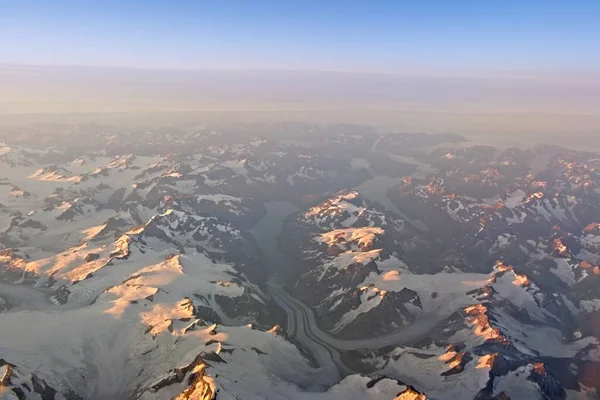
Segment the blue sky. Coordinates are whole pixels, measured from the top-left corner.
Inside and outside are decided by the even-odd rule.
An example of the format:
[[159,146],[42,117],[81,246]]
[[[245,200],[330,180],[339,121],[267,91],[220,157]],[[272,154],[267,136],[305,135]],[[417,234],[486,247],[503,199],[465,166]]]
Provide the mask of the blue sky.
[[532,70],[536,71],[577,70],[595,71],[600,66],[600,1],[511,1],[465,1],[455,0],[433,1],[362,1],[346,0],[218,1],[138,0],[74,1],[0,0],[0,63],[13,64],[111,66],[177,69],[285,69],[363,71]]

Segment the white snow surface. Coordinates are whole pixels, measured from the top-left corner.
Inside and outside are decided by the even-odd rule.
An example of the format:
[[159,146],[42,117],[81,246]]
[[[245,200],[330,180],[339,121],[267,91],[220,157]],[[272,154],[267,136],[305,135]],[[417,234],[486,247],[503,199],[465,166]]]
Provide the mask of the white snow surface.
[[[155,185],[138,190],[135,178],[148,167],[160,165],[161,157],[82,157],[51,168],[32,159],[28,154],[45,152],[0,144],[0,164],[7,174],[0,187],[0,215],[2,234],[22,245],[29,257],[21,258],[20,251],[0,258],[0,289],[2,304],[12,306],[0,312],[0,356],[15,367],[19,377],[35,375],[58,391],[57,398],[71,389],[83,398],[106,399],[138,397],[145,399],[170,398],[185,389],[187,380],[166,386],[155,392],[149,388],[171,374],[174,369],[187,366],[199,355],[204,357],[214,353],[226,362],[208,361],[206,379],[222,399],[332,399],[345,398],[390,399],[406,387],[386,378],[370,388],[365,385],[372,379],[352,374],[328,390],[318,369],[311,367],[295,345],[280,336],[252,328],[244,317],[227,315],[216,299],[220,296],[236,299],[246,296],[263,303],[266,297],[257,286],[249,282],[235,270],[235,265],[213,261],[203,254],[163,243],[159,246],[145,246],[138,236],[145,227],[129,231],[116,239],[92,241],[104,228],[109,218],[121,219],[133,227],[137,219],[160,220],[169,236],[182,224],[197,217],[170,211],[161,214],[140,205],[125,210],[97,209],[96,205],[105,202],[116,190],[125,188],[125,197],[135,192],[144,197]],[[242,199],[218,194],[201,194],[198,198],[238,210],[243,208]],[[194,307],[210,307],[224,322],[235,326],[216,326],[195,316]],[[195,191],[193,181],[179,180],[174,172],[168,175],[176,180],[173,189],[184,195]],[[23,221],[30,220],[46,228],[11,227],[15,217],[9,212],[19,212]],[[238,173],[246,171],[241,161],[226,164]],[[225,225],[215,224],[218,230],[233,235],[238,233]],[[63,221],[56,218],[68,211],[73,211],[74,219]],[[0,399],[12,398],[12,391],[0,388]],[[157,174],[150,173],[145,175],[149,180]],[[5,366],[0,372],[0,378],[7,371]],[[173,237],[175,243],[183,239]]]
[[[376,384],[375,390],[365,388],[366,378],[350,377],[323,393],[307,394],[300,387],[318,388],[319,378],[294,346],[281,337],[246,327],[204,326],[193,314],[193,305],[207,305],[220,310],[213,302],[216,294],[232,297],[240,296],[245,290],[254,290],[231,280],[231,266],[216,264],[201,254],[172,255],[168,251],[156,252],[137,243],[125,235],[112,245],[92,249],[85,245],[49,259],[36,260],[14,266],[39,276],[34,288],[23,287],[28,299],[15,311],[0,314],[0,350],[4,358],[17,365],[20,371],[35,373],[59,390],[70,386],[85,398],[121,398],[131,396],[135,387],[147,388],[168,371],[185,365],[204,352],[217,352],[227,363],[211,362],[207,372],[225,398],[305,398],[332,399],[342,394],[377,399],[383,394],[394,394],[403,389],[391,381]],[[60,306],[51,302],[52,290],[45,287],[50,275],[68,285],[70,292],[67,303]],[[158,398],[185,389],[179,386],[170,386],[156,393],[144,392],[143,398]],[[91,251],[101,256],[91,263],[83,263],[81,259]],[[195,295],[201,295],[208,303],[198,299]],[[234,350],[230,354],[220,349]]]

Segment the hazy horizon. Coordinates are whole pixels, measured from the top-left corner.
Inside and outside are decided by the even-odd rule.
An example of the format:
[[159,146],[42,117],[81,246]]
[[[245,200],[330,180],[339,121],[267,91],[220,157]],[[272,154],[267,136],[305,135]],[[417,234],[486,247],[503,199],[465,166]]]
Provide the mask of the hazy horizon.
[[36,119],[99,122],[108,114],[127,114],[127,120],[144,122],[159,115],[173,119],[182,113],[196,114],[208,120],[231,119],[235,121],[261,122],[296,121],[315,123],[355,123],[402,131],[455,132],[476,135],[503,135],[530,140],[565,135],[574,140],[595,142],[600,123],[600,58],[595,50],[600,43],[600,31],[594,17],[600,13],[600,5],[591,1],[578,2],[577,8],[558,2],[543,4],[508,1],[498,4],[469,1],[406,4],[384,1],[374,5],[364,2],[262,2],[250,4],[238,1],[210,5],[197,2],[111,1],[82,5],[70,0],[57,3],[0,1],[0,35],[6,39],[0,59],[0,122],[14,124],[36,114]]
[[[314,123],[355,123],[405,131],[446,132],[487,135],[501,134],[530,140],[567,134],[575,140],[592,140],[600,127],[600,76],[557,73],[538,76],[522,73],[497,73],[493,75],[451,75],[431,72],[396,74],[285,70],[167,70],[91,67],[5,66],[0,66],[0,85],[4,88],[0,97],[0,122],[7,123],[29,120],[27,114],[41,114],[44,120],[54,121],[66,115],[79,115],[78,122],[102,122],[101,114],[130,114],[130,121],[143,114],[197,114],[212,122],[229,118],[237,122],[267,122],[298,121]],[[96,115],[85,119],[84,114]]]

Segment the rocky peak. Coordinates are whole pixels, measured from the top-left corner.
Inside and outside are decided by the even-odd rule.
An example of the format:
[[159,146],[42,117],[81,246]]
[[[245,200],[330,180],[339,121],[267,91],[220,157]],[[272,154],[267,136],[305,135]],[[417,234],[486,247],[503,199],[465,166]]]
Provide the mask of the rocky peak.
[[420,392],[413,387],[409,385],[406,385],[408,386],[393,399],[396,400],[427,400],[427,396],[424,394]]
[[545,364],[541,363],[536,363],[530,366],[530,373],[527,379],[535,383],[540,387],[540,391],[545,398],[551,400],[562,400],[566,399],[566,394],[565,390],[558,380],[551,374],[547,370]]

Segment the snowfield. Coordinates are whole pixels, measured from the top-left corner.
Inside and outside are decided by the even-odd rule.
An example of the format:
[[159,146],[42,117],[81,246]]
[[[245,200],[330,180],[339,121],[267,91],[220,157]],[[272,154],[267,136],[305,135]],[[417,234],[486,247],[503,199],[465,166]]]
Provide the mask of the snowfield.
[[[35,149],[22,145],[0,143],[0,399],[374,399],[544,399],[593,398],[598,395],[594,372],[600,367],[600,345],[593,321],[600,307],[600,206],[600,156],[560,150],[501,150],[478,146],[455,149],[412,147],[415,142],[438,143],[417,135],[336,134],[319,142],[331,153],[262,138],[232,140],[213,130],[195,129],[180,135],[163,132],[95,133],[74,148],[60,138],[51,148]],[[392,158],[402,162],[418,159],[419,175],[394,178],[374,175],[373,156],[393,146],[415,156]],[[266,222],[267,203],[282,205],[283,215]],[[531,160],[541,157],[548,162],[533,175]]]
[[[162,399],[185,395],[197,398],[249,399],[278,398],[285,399],[392,398],[408,387],[388,378],[374,383],[371,378],[353,375],[339,382],[325,381],[314,364],[285,336],[256,327],[268,311],[269,297],[243,273],[245,260],[214,259],[221,253],[228,253],[234,243],[246,240],[243,233],[230,222],[252,212],[253,203],[239,197],[218,193],[199,193],[195,180],[183,180],[181,174],[162,167],[162,157],[84,157],[47,166],[26,156],[30,150],[5,146],[1,150],[0,161],[9,178],[0,185],[3,242],[18,249],[4,251],[0,257],[0,399],[17,399],[17,392],[31,399],[50,391],[58,398],[108,399],[123,398]],[[160,188],[183,197],[175,203],[166,197],[153,204],[136,201],[149,197]],[[221,208],[228,221],[192,213],[206,206]],[[245,162],[232,160],[221,165],[246,175]],[[140,184],[139,178],[151,182],[162,174],[162,178],[175,180],[172,185]],[[252,149],[263,142],[251,142]],[[179,209],[166,208],[168,202]]]

